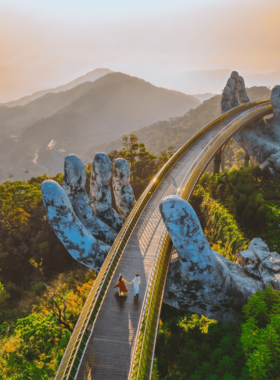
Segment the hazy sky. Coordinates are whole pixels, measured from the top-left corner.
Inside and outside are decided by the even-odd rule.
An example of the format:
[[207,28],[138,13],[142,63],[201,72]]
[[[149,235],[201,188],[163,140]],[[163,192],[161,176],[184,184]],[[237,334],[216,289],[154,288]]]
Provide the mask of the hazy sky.
[[12,100],[39,90],[64,84],[89,71],[103,67],[140,77],[156,85],[180,90],[190,94],[205,92],[220,92],[230,70],[238,70],[245,78],[247,85],[269,85],[280,84],[280,0],[174,0],[170,1],[144,0],[0,0],[0,102]]

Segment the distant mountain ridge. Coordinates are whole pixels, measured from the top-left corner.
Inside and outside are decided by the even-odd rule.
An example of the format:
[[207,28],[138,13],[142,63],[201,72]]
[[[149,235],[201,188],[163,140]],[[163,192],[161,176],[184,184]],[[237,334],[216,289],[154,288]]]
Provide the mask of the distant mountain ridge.
[[[215,95],[201,104],[197,108],[189,110],[185,115],[174,118],[170,120],[160,121],[144,128],[132,131],[139,139],[139,141],[144,143],[148,151],[154,154],[160,155],[160,150],[165,149],[172,145],[177,149],[179,148],[203,127],[216,118],[221,115],[221,95]],[[101,145],[91,146],[83,157],[84,162],[90,162],[90,159],[95,152],[102,151],[109,154],[112,150],[118,150],[122,148],[122,141],[120,137],[119,139],[107,142]],[[247,93],[251,102],[260,99],[266,99],[270,97],[271,90],[264,86],[255,86],[247,89]]]
[[83,83],[88,82],[92,82],[98,79],[103,76],[113,72],[106,68],[99,68],[101,69],[96,69],[66,84],[57,87],[44,90],[38,91],[30,95],[26,96],[14,101],[10,101],[6,103],[0,103],[0,107],[2,106],[9,107],[22,106],[43,96],[50,93],[56,93],[69,90]]
[[206,93],[202,94],[198,94],[192,95],[195,97],[202,103],[206,100],[207,100],[215,96],[216,94],[209,93]]
[[13,174],[13,179],[27,179],[22,174],[28,169],[30,175],[51,174],[63,171],[63,156],[70,153],[74,153],[83,156],[89,146],[112,140],[143,126],[149,125],[160,120],[165,120],[184,114],[189,110],[196,107],[201,103],[195,97],[171,90],[157,87],[141,79],[124,74],[114,72],[103,76],[93,82],[85,82],[69,90],[53,93],[48,93],[24,106],[10,107],[0,107],[0,182],[7,179],[8,173]]

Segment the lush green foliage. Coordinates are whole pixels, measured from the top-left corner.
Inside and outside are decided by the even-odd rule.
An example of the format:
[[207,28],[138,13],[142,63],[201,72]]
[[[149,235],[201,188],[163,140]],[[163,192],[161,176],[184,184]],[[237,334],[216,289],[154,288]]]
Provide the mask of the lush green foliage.
[[32,379],[48,379],[53,378],[70,336],[69,332],[60,328],[55,319],[51,313],[45,314],[39,314],[31,313],[28,317],[18,320],[12,331],[2,337],[1,341],[0,360],[0,379],[15,379],[19,380]]
[[266,379],[275,379],[280,372],[280,293],[272,290],[269,286],[264,292],[258,292],[252,297],[244,308],[246,318],[246,322],[242,326],[241,342],[244,350],[247,361],[247,365],[252,378],[257,380]]
[[227,209],[227,208],[217,201],[210,197],[209,193],[207,193],[201,185],[197,185],[191,197],[191,202],[195,208],[199,208],[199,212],[198,214],[204,228],[204,232],[212,248],[213,249],[229,259],[235,262],[235,253],[248,247],[249,242],[241,231],[239,226],[234,217]]
[[[225,243],[227,232],[224,222],[232,218],[232,222],[238,229],[236,232],[236,240],[243,234],[247,241],[254,237],[261,237],[268,245],[272,251],[280,251],[279,221],[280,211],[280,180],[270,177],[268,173],[262,173],[258,167],[243,168],[215,176],[203,175],[198,186],[195,191],[191,201],[193,206],[198,214],[208,239],[214,244],[219,245],[218,241],[221,241],[221,250],[225,249]],[[215,229],[212,228],[213,220],[216,221]],[[216,233],[218,229],[222,234]],[[206,212],[210,213],[209,217]]]
[[[15,305],[33,285],[41,281],[45,281],[61,272],[66,271],[72,268],[77,268],[77,263],[69,254],[52,230],[49,224],[43,204],[42,200],[40,187],[42,182],[48,178],[47,175],[35,178],[31,178],[28,182],[20,181],[12,182],[8,181],[0,185],[0,280],[4,286],[6,293],[10,295],[3,304],[2,301],[0,312],[0,320],[7,320],[22,316],[22,313],[17,313]],[[59,174],[53,179],[61,183],[63,175]],[[30,306],[25,309],[24,315],[28,315],[30,311]]]
[[138,198],[144,190],[151,180],[159,170],[168,160],[172,156],[174,152],[174,147],[170,146],[168,150],[162,149],[159,157],[148,152],[144,144],[139,142],[139,140],[137,136],[133,134],[125,135],[122,137],[123,147],[121,150],[115,150],[108,154],[109,157],[113,164],[115,159],[120,158],[125,158],[130,165],[131,175],[131,185],[134,191],[136,198]]
[[0,281],[0,304],[3,303],[4,300],[10,297],[9,296],[9,295],[5,289],[3,284]]
[[10,182],[8,181],[1,185],[0,186],[0,198],[1,220],[4,226],[4,228],[8,229],[10,233],[16,233],[17,230],[24,225],[26,225],[30,216],[31,211],[41,200],[40,183],[36,182],[26,182],[22,181]]
[[165,379],[176,380],[241,380],[250,379],[257,380],[268,379],[275,380],[280,373],[280,294],[269,287],[263,292],[258,292],[252,297],[244,308],[244,322],[239,325],[231,326],[198,315],[176,310],[166,305],[163,306],[156,349],[156,358],[154,369],[153,379],[161,380]]
[[[25,317],[9,323],[5,322],[0,325],[0,379],[13,380],[27,380],[42,379],[46,380],[54,378],[57,369],[75,324],[94,281],[95,275],[92,271],[84,272],[75,271],[64,275],[60,275],[55,281],[45,285],[44,292],[37,299],[35,298],[36,292],[30,292],[26,297],[31,298],[35,304],[32,313]],[[40,283],[36,290],[41,289],[40,293],[43,291]]]

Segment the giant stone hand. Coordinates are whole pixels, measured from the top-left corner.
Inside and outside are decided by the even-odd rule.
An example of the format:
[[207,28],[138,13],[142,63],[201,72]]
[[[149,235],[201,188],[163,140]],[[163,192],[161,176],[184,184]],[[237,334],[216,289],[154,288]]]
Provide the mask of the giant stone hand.
[[[241,147],[260,164],[261,169],[268,168],[273,175],[280,177],[280,86],[278,85],[272,89],[270,101],[273,107],[273,117],[267,121],[261,120],[246,127],[234,135],[234,138]],[[232,108],[237,106],[241,103],[245,103],[250,102],[246,92],[244,80],[236,71],[233,71],[224,89],[221,104],[222,113],[226,112]]]
[[[86,180],[86,172],[84,164],[78,156],[70,155],[65,158],[64,175],[62,187],[56,182],[51,180],[44,181],[41,186],[44,204],[51,226],[70,254],[78,261],[95,270],[99,271],[117,235],[135,203],[134,195],[130,183],[130,169],[126,160],[120,158],[115,161],[113,175],[111,162],[105,153],[99,153],[94,156],[90,182],[90,197],[88,198],[85,188]],[[119,214],[112,207],[111,182],[112,180],[115,201]]]
[[[247,251],[239,252],[237,262],[233,263],[221,255],[212,250],[203,232],[199,221],[190,204],[177,196],[171,196],[166,198],[161,202],[160,209],[164,222],[178,255],[176,260],[171,261],[167,278],[164,297],[164,302],[181,309],[186,309],[220,321],[232,322],[237,320],[241,314],[242,307],[251,295],[267,286],[271,286],[275,289],[280,290],[280,255],[275,252],[270,252],[267,246],[262,240],[257,238],[252,240]],[[273,108],[273,117],[266,122],[261,120],[246,127],[233,136],[240,146],[261,164],[261,168],[268,167],[271,173],[280,176],[280,86],[274,86],[271,95],[271,101]],[[221,102],[222,114],[241,104],[249,102],[245,87],[244,79],[234,70],[224,89]]]
[[275,252],[271,253],[265,243],[259,238],[253,239],[250,244],[248,250],[240,252],[238,256],[238,263],[233,263],[218,253],[212,250],[203,232],[199,221],[192,207],[188,202],[177,196],[168,196],[160,203],[160,211],[167,229],[178,255],[178,259],[171,261],[165,287],[164,302],[174,307],[192,311],[220,321],[233,322],[237,320],[241,314],[242,307],[253,293],[258,290],[262,290],[269,285],[280,291],[280,256]]

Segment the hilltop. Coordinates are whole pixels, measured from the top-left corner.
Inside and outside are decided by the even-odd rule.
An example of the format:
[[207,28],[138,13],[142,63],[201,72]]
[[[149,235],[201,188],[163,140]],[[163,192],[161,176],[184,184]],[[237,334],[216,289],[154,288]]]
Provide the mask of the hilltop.
[[105,75],[114,71],[104,68],[100,69],[96,69],[66,84],[57,87],[39,91],[27,96],[25,96],[17,100],[4,103],[0,103],[0,107],[2,106],[9,107],[22,106],[28,103],[49,93],[56,93],[69,90],[83,83],[88,82],[92,82]]

